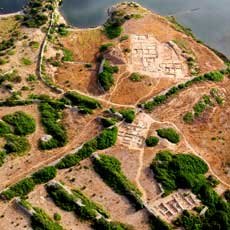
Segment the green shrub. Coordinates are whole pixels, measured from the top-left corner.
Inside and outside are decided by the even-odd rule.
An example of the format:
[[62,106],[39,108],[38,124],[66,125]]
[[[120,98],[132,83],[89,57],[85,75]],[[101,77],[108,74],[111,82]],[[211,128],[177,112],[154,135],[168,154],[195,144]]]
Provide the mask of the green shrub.
[[42,209],[38,208],[34,208],[35,212],[31,217],[31,225],[34,230],[63,230],[63,227],[61,226],[57,223],[52,220]]
[[7,156],[6,152],[2,150],[1,152],[0,150],[0,167],[4,164],[5,160],[5,159]]
[[132,73],[130,77],[129,78],[130,80],[136,82],[140,82],[142,78],[142,76],[138,73]]
[[105,220],[107,219],[101,218],[97,220],[96,219],[95,223],[92,224],[93,229],[96,230],[132,230],[133,228],[133,227],[119,222],[109,221]]
[[157,145],[159,141],[159,138],[154,136],[149,136],[146,140],[145,142],[148,147],[153,147]]
[[32,178],[27,178],[20,181],[14,185],[10,187],[6,190],[1,193],[2,196],[8,200],[10,200],[15,197],[20,196],[24,196],[26,195],[34,189],[35,185],[35,184]]
[[103,150],[113,146],[116,142],[118,133],[118,131],[117,127],[113,127],[113,128],[104,129],[101,134],[100,133],[98,137],[96,137],[97,145],[97,149],[99,150]]
[[101,45],[100,50],[99,48],[100,52],[104,52],[108,50],[109,48],[113,47],[113,43],[108,43]]
[[118,131],[117,127],[113,127],[113,128],[104,129],[101,134],[100,134],[95,138],[91,140],[84,144],[82,148],[74,154],[70,154],[66,156],[57,163],[55,167],[59,169],[69,168],[78,164],[83,160],[89,157],[93,152],[111,147],[116,143]]
[[224,197],[229,203],[230,201],[230,190],[229,189],[225,191],[224,193]]
[[162,221],[159,217],[151,216],[150,219],[150,224],[151,230],[170,230],[173,228],[166,223],[167,222]]
[[94,109],[101,108],[101,104],[96,100],[87,96],[82,95],[76,92],[70,91],[72,92],[69,92],[65,93],[65,97],[69,100],[70,100],[71,104],[75,106],[83,107],[91,109]]
[[0,121],[0,136],[5,136],[3,135],[8,134],[12,133],[12,131],[9,125],[3,121]]
[[82,204],[86,206],[90,209],[92,209],[96,211],[101,214],[104,218],[108,218],[110,217],[109,213],[104,210],[103,207],[96,203],[92,201],[79,190],[73,190],[72,192],[74,196],[76,199],[80,199],[82,202]]
[[21,61],[23,65],[32,65],[32,61],[30,59],[26,58],[22,58]]
[[71,50],[65,48],[64,50],[63,48],[63,55],[64,55],[62,59],[62,61],[66,62],[70,62],[74,61],[74,56]]
[[46,142],[42,141],[41,140],[39,144],[41,149],[50,149],[59,147],[63,147],[67,142],[68,141],[67,132],[64,126],[58,122],[56,121],[60,119],[62,115],[61,111],[63,104],[55,101],[50,101],[48,102],[44,102],[40,103],[39,108],[40,113],[41,115],[41,119],[43,126],[44,126],[47,133],[53,137],[48,141]]
[[104,25],[104,29],[105,33],[109,39],[113,39],[119,37],[121,35],[122,31],[122,27],[119,25],[114,24],[116,23],[112,24],[114,23],[107,23]]
[[95,171],[100,175],[105,182],[107,184],[116,192],[121,195],[124,195],[130,202],[134,204],[134,205],[137,210],[143,208],[143,204],[140,197],[141,196],[141,192],[128,180],[121,170],[121,166],[119,161],[116,158],[105,155],[100,155],[99,157],[95,157],[93,161]]
[[2,118],[3,120],[14,127],[14,133],[17,135],[25,135],[30,134],[34,132],[36,128],[36,124],[34,118],[27,114],[21,111],[17,111],[19,112],[15,112],[14,114],[6,115]]
[[32,175],[32,179],[34,180],[35,184],[39,184],[46,183],[56,177],[57,171],[55,167],[53,166],[48,166],[36,172]]
[[166,195],[170,193],[178,188],[188,188],[195,189],[199,190],[201,186],[205,183],[205,179],[203,175],[208,171],[208,166],[203,160],[196,156],[189,154],[178,154],[174,155],[169,151],[160,151],[156,156],[151,165],[154,175],[155,179],[160,182],[165,190]]
[[123,117],[125,121],[125,122],[129,123],[132,123],[134,121],[135,117],[135,111],[131,109],[121,109],[123,110],[119,110],[119,112]]
[[37,80],[37,77],[35,75],[31,74],[30,73],[26,79],[28,82],[32,82]]
[[61,219],[61,215],[58,213],[54,213],[54,217],[53,217],[55,221],[60,221]]
[[116,120],[112,119],[105,118],[101,118],[101,122],[103,126],[103,127],[107,128],[112,126],[116,124]]
[[102,71],[98,76],[98,80],[100,84],[103,88],[106,92],[107,91],[112,87],[114,83],[113,74],[118,72],[118,67],[114,66],[111,66],[110,62],[106,60],[104,63],[103,69],[103,73]]
[[6,143],[4,147],[7,153],[7,154],[12,153],[14,153],[18,155],[22,155],[26,153],[30,149],[30,145],[27,139],[28,138],[18,136],[11,134],[7,134],[6,136],[5,134]]
[[194,121],[194,117],[192,112],[187,112],[183,117],[184,122],[188,123],[192,123]]
[[161,128],[163,129],[159,129],[158,128],[157,133],[161,138],[165,138],[166,139],[172,143],[176,143],[175,144],[179,142],[180,140],[180,136],[174,129],[170,128]]

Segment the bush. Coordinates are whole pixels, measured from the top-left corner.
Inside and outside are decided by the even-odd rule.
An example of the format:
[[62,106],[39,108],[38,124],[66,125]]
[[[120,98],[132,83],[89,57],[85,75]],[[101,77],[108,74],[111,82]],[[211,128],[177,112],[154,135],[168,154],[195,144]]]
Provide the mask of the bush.
[[6,134],[12,133],[12,131],[9,125],[6,123],[2,121],[0,121],[0,136],[4,136]]
[[116,124],[116,120],[112,119],[105,118],[101,118],[101,122],[103,126],[103,127],[107,128],[112,126]]
[[138,73],[132,73],[130,77],[129,78],[130,80],[136,82],[140,82],[142,78],[142,76]]
[[229,189],[225,191],[224,193],[224,197],[229,203],[230,201],[230,190]]
[[159,138],[154,136],[151,136],[147,138],[146,141],[145,140],[147,146],[149,147],[153,147],[157,145],[159,141]]
[[160,182],[165,190],[166,195],[170,193],[178,188],[186,188],[195,189],[199,190],[201,186],[205,183],[205,179],[203,175],[208,171],[208,167],[206,163],[201,159],[196,156],[189,154],[178,154],[174,155],[169,151],[162,151],[157,153],[156,157],[153,161],[151,165],[151,169],[153,170],[154,176],[157,181]]
[[104,52],[108,50],[109,48],[113,47],[113,43],[108,43],[101,45],[100,50],[99,48],[100,52]]
[[161,128],[163,129],[159,129],[158,128],[157,133],[161,138],[165,138],[166,139],[172,143],[176,143],[175,144],[179,142],[180,140],[180,136],[174,129],[170,128]]
[[108,221],[103,218],[101,218],[97,220],[93,224],[92,226],[94,230],[132,230],[133,228],[134,227],[118,222]]
[[16,136],[12,134],[7,134],[6,136],[5,134],[6,143],[4,147],[7,153],[7,154],[12,153],[19,154],[17,155],[22,155],[27,152],[30,148],[30,145],[28,141],[25,137]]
[[39,184],[46,183],[56,177],[57,171],[55,167],[53,166],[49,166],[47,167],[46,167],[36,172],[32,175],[32,179],[34,180],[35,184]]
[[26,58],[22,58],[21,61],[23,65],[32,65],[32,61],[30,59]]
[[14,133],[17,135],[25,135],[30,134],[34,132],[36,128],[36,124],[34,118],[33,118],[25,113],[21,111],[17,111],[19,112],[15,112],[14,114],[6,115],[2,118],[4,121],[8,123],[14,127]]
[[5,160],[5,159],[7,155],[5,151],[0,151],[0,167],[4,164]]
[[131,109],[123,109],[119,111],[119,112],[123,117],[125,121],[125,122],[130,123],[132,123],[134,121],[135,117],[135,111]]
[[57,122],[61,117],[61,109],[63,105],[61,103],[54,101],[50,101],[48,102],[44,102],[40,103],[39,108],[39,110],[41,114],[41,119],[43,126],[44,126],[47,133],[52,136],[52,137],[53,138],[46,142],[42,141],[41,140],[39,144],[41,149],[50,149],[59,147],[63,147],[67,142],[68,140],[67,133],[65,127],[61,124]]
[[62,61],[66,62],[70,62],[74,61],[74,57],[72,51],[65,48],[64,50],[63,48],[63,55],[64,55],[62,59]]
[[116,192],[121,195],[122,195],[126,196],[129,201],[134,204],[135,208],[138,210],[143,208],[144,206],[141,200],[140,195],[141,197],[141,192],[128,180],[121,170],[121,166],[119,161],[116,158],[104,155],[100,155],[99,158],[95,157],[93,161],[95,171],[102,177],[105,182],[109,186]]
[[91,109],[94,109],[101,108],[101,104],[96,100],[87,96],[82,95],[76,92],[72,92],[74,91],[65,93],[65,97],[69,100],[70,100],[72,105],[76,106],[83,107]]
[[6,190],[1,193],[2,196],[8,200],[10,200],[15,197],[20,196],[24,196],[26,195],[34,189],[35,185],[35,184],[32,178],[27,178],[20,181],[14,185],[10,187]]
[[113,146],[116,143],[118,131],[117,127],[113,127],[113,128],[104,129],[100,135],[96,138],[97,144],[97,149],[99,150],[103,150]]
[[60,221],[61,219],[61,215],[58,213],[54,213],[54,217],[53,217],[55,221]]
[[192,112],[187,112],[183,117],[184,122],[188,123],[192,123],[194,121],[194,117]]
[[82,148],[74,154],[70,154],[66,156],[57,163],[55,167],[59,169],[69,168],[78,164],[83,160],[89,157],[95,151],[100,149],[100,150],[108,148],[112,146],[116,143],[118,130],[117,127],[114,127],[110,129],[104,129],[101,134],[100,134],[95,138],[84,144]]
[[52,220],[42,209],[38,208],[34,208],[35,212],[31,217],[31,225],[34,230],[63,230],[63,227],[61,226],[57,223],[53,221]]
[[104,29],[105,33],[109,39],[113,39],[119,37],[121,35],[122,31],[122,27],[119,25],[118,25],[111,23],[107,23],[104,25]]
[[104,63],[103,69],[103,73],[102,71],[98,76],[98,80],[100,84],[103,88],[106,92],[107,91],[112,87],[114,83],[113,74],[118,72],[118,67],[114,66],[111,66],[110,62],[106,60]]

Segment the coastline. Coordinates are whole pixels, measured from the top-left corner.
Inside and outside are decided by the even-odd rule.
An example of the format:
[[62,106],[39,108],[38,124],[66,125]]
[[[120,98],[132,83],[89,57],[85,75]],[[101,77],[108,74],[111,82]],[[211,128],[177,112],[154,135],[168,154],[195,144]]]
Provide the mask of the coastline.
[[1,14],[0,15],[0,19],[3,18],[11,17],[14,16],[19,15],[23,15],[24,14],[22,9],[21,11],[18,11],[13,13],[9,13],[3,14],[5,13]]

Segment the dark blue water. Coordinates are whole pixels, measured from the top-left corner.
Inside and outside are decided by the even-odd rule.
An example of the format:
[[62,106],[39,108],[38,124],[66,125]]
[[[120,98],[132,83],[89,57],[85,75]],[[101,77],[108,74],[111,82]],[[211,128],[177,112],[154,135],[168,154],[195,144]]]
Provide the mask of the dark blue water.
[[[214,48],[222,52],[230,58],[230,0],[136,0],[144,6],[145,6],[162,15],[176,14],[176,17],[178,21],[191,28],[198,38],[202,40]],[[93,27],[102,24],[106,19],[107,15],[106,11],[109,6],[122,1],[116,0],[64,0],[62,11],[66,19],[73,25],[79,27]],[[0,0],[0,8],[3,7],[5,12],[11,12],[19,10],[25,1],[26,0]],[[195,8],[199,8],[199,11],[189,11]]]

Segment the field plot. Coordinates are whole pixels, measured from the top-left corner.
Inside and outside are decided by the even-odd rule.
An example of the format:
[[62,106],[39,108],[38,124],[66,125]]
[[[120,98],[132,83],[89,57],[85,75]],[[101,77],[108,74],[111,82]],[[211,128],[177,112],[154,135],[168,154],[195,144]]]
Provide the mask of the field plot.
[[142,72],[151,76],[156,77],[166,77],[181,78],[185,78],[188,74],[187,68],[183,59],[176,51],[178,52],[181,50],[178,48],[173,48],[177,46],[172,43],[161,43],[154,37],[150,35],[131,35],[131,45],[132,49],[131,58],[131,63],[134,71],[138,72]]

